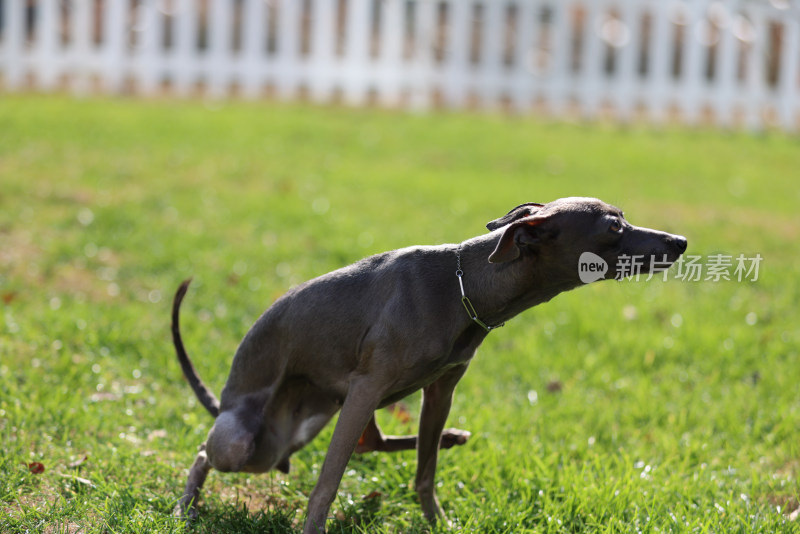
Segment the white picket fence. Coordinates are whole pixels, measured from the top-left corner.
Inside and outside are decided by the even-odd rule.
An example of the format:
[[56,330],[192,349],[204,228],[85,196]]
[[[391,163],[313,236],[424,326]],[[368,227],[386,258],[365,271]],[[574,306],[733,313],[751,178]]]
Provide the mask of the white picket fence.
[[800,116],[800,1],[791,0],[0,0],[0,87],[4,92],[21,90],[159,94],[294,98],[426,109],[434,107],[508,110],[512,112],[541,112],[556,116],[719,124],[728,127],[797,129]]

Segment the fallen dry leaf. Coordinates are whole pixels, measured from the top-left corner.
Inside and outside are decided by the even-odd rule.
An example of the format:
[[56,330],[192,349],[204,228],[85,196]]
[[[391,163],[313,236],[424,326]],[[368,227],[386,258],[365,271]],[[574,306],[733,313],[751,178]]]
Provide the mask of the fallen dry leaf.
[[28,468],[32,474],[40,474],[44,472],[45,471],[45,467],[42,463],[38,462],[32,462],[28,464]]
[[563,385],[561,381],[557,380],[552,380],[547,384],[546,388],[548,392],[554,393],[559,392],[563,389]]
[[387,408],[394,417],[403,423],[409,423],[411,420],[411,414],[407,406],[403,403],[399,402],[389,405]]

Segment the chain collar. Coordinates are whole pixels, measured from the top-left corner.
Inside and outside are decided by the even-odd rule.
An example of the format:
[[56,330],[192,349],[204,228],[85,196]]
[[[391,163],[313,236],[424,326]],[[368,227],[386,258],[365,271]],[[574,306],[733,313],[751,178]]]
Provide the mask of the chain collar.
[[466,296],[462,279],[464,274],[461,268],[461,245],[460,243],[456,251],[457,259],[457,268],[456,272],[462,297],[461,301],[471,320],[484,329],[487,333],[494,329],[504,326],[504,323],[494,326],[488,325],[478,318],[476,310],[468,297]]

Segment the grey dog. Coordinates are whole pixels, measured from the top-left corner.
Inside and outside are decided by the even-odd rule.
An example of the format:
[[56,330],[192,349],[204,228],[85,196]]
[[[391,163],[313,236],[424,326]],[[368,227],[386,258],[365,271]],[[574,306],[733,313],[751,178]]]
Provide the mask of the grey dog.
[[[318,481],[310,495],[304,533],[324,532],[326,519],[347,464],[354,451],[417,449],[416,489],[425,518],[433,522],[444,515],[436,497],[434,481],[438,449],[466,442],[469,432],[444,428],[455,387],[488,332],[527,309],[583,284],[579,270],[581,255],[588,252],[605,262],[607,279],[628,275],[618,267],[623,258],[638,257],[642,273],[666,269],[687,249],[685,237],[630,225],[619,209],[594,198],[564,198],[546,204],[526,203],[487,225],[490,232],[457,244],[411,247],[378,254],[299,285],[277,300],[256,322],[240,343],[219,402],[198,377],[185,351],[179,331],[179,308],[190,281],[182,283],[173,303],[173,339],[183,371],[199,399],[216,420],[191,468],[184,495],[175,512],[192,518],[201,487],[211,467],[224,472],[265,472],[275,468],[288,473],[290,456],[317,435],[337,411],[341,410]],[[418,436],[384,436],[376,424],[373,412],[422,388],[423,394]]]

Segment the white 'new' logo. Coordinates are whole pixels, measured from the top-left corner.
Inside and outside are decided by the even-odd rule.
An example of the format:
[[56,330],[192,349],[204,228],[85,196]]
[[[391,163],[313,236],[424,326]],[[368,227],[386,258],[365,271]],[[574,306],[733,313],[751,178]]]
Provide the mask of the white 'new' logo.
[[605,278],[605,275],[608,271],[608,264],[603,258],[591,252],[585,252],[580,255],[578,267],[580,280],[586,284]]

